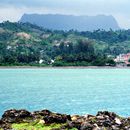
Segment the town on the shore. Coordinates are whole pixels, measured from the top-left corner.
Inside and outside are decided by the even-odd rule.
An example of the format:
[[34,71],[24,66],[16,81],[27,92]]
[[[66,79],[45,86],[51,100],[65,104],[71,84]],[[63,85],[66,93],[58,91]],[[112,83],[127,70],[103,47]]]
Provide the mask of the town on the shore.
[[130,66],[130,53],[126,53],[128,54],[121,54],[117,56],[114,60],[115,61],[117,66]]

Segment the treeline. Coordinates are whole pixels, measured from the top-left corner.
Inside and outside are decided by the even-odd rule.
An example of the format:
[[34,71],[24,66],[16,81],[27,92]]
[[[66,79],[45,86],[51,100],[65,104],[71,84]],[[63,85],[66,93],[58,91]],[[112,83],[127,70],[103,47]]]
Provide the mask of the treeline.
[[[55,45],[49,48],[48,49],[45,45],[44,47],[40,49],[45,49],[44,51],[35,49],[35,47],[33,50],[33,47],[22,46],[22,47],[20,46],[14,49],[10,48],[7,49],[7,47],[3,45],[4,46],[1,46],[0,50],[2,50],[0,53],[0,64],[3,65],[38,65],[41,58],[43,61],[44,62],[40,65],[44,65],[63,66],[92,66],[90,65],[101,66],[110,65],[114,66],[115,64],[115,63],[112,59],[107,57],[107,56],[96,51],[94,47],[92,42],[87,40],[87,41],[78,40],[77,44],[69,43],[68,44],[62,43],[58,46],[55,46]],[[52,58],[54,61],[54,63],[51,63]],[[0,45],[2,45],[1,43]]]
[[120,30],[116,31],[110,30],[108,31],[102,30],[98,29],[100,30],[96,30],[92,32],[87,32],[89,31],[83,32],[79,32],[79,34],[85,37],[87,37],[91,39],[94,39],[102,41],[109,43],[114,43],[123,42],[127,40],[130,40],[130,30]]
[[95,44],[92,41],[88,40],[79,40],[77,44],[70,43],[68,44],[63,44],[65,43],[60,44],[60,46],[55,48],[55,50],[53,54],[55,55],[55,61],[53,65],[56,66],[69,66],[67,65],[74,66],[104,66],[106,65],[115,66],[115,63],[112,58],[109,58],[105,55],[99,52],[95,49],[93,44]]
[[114,57],[119,54],[124,53],[130,52],[130,46],[129,42],[130,38],[130,30],[115,31],[111,30],[110,31],[98,30],[91,32],[85,31],[87,32],[80,32],[72,30],[66,32],[66,31],[56,31],[46,29],[27,23],[12,23],[8,21],[7,22],[1,23],[0,26],[0,65],[38,65],[43,66],[47,65],[54,66],[104,66],[106,65],[115,66],[115,62],[113,60]]

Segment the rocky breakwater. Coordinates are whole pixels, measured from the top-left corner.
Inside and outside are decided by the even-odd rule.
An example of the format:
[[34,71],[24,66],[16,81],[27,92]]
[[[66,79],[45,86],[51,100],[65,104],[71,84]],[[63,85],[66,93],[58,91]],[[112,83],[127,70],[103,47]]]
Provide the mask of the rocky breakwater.
[[5,111],[0,121],[0,130],[28,130],[28,128],[32,128],[34,130],[77,130],[130,130],[130,118],[124,118],[119,116],[112,112],[108,112],[106,111],[102,112],[98,112],[96,116],[92,115],[87,115],[83,116],[77,115],[68,115],[64,114],[54,113],[48,110],[46,110],[30,112],[26,110],[17,110],[13,109],[11,110]]

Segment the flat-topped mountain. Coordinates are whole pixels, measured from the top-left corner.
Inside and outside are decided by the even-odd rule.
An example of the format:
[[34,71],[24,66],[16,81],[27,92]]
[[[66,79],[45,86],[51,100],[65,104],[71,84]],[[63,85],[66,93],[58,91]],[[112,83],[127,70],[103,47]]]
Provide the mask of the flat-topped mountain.
[[117,22],[114,17],[110,15],[110,16],[103,15],[91,16],[79,16],[69,15],[51,14],[24,14],[20,20],[20,22],[24,22],[23,23],[27,22],[38,25],[39,26],[50,29],[57,30],[70,30],[72,29],[80,31],[91,31],[99,29],[110,30],[108,29],[119,30],[120,28]]

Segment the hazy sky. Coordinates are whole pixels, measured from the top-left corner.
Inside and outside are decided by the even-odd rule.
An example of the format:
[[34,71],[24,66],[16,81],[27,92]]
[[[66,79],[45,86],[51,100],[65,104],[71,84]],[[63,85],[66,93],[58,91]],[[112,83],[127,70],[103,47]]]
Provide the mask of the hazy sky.
[[99,14],[112,15],[115,17],[118,22],[120,27],[125,28],[130,28],[130,0],[0,0],[0,21],[4,21],[8,20],[13,21],[18,21],[23,14],[26,13],[37,13],[44,14],[49,13],[54,14],[58,13],[59,14],[65,14],[84,15],[97,15]]

